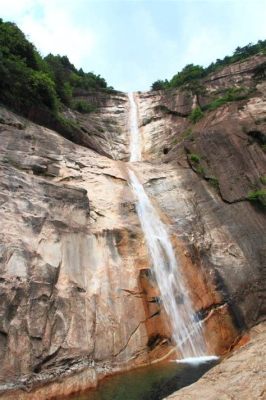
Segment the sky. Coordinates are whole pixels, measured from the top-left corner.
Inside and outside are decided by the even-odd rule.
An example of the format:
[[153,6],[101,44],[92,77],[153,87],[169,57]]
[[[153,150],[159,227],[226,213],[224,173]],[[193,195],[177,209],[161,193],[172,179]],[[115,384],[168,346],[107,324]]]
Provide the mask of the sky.
[[75,66],[87,72],[91,71],[104,77],[109,85],[119,90],[127,91],[148,90],[153,82],[158,79],[169,79],[186,65],[192,63],[206,66],[217,59],[232,54],[236,47],[266,39],[266,0],[0,0],[0,15],[4,21],[14,21],[35,45],[43,56],[49,53],[66,55]]

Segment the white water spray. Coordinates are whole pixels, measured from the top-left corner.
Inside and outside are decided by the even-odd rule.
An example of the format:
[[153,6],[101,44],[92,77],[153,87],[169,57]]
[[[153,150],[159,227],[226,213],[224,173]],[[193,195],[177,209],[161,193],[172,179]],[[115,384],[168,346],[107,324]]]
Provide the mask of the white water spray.
[[[172,326],[173,338],[180,352],[184,362],[189,362],[197,360],[197,363],[207,361],[206,352],[206,348],[203,334],[201,324],[197,319],[193,310],[188,292],[183,281],[182,274],[178,260],[176,258],[166,226],[161,220],[158,214],[133,170],[130,167],[129,172],[130,182],[137,200],[137,211],[152,261],[153,269],[160,292],[162,303],[169,317]],[[135,136],[139,136],[137,118],[137,106],[133,94],[129,94],[130,110],[130,114],[131,154],[130,161],[141,161],[141,155],[140,140]]]

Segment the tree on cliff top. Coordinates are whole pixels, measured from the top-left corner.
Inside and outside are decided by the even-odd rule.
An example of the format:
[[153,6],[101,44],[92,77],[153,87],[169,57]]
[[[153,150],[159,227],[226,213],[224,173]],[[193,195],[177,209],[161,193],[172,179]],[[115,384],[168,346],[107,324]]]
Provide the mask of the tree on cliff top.
[[78,70],[69,60],[67,56],[54,55],[50,54],[43,59],[32,43],[29,42],[23,33],[14,23],[8,22],[4,22],[0,18],[0,102],[27,117],[32,114],[32,110],[40,110],[44,109],[55,117],[63,104],[72,107],[76,103],[72,101],[72,94],[76,87],[86,90],[110,90],[104,78],[91,72],[85,73],[82,69]]
[[[222,59],[217,59],[216,62],[211,63],[208,67],[204,68],[202,66],[190,64],[183,68],[182,72],[179,72],[172,77],[170,81],[164,80],[159,80],[153,83],[151,87],[152,90],[170,89],[173,88],[180,87],[188,83],[195,82],[200,79],[224,66],[229,65],[235,62],[243,60],[253,55],[261,53],[266,54],[266,40],[260,40],[255,44],[249,43],[248,45],[241,47],[237,47],[232,56],[226,56]],[[191,87],[195,87],[194,83]]]
[[4,22],[0,18],[0,74],[1,78],[0,83],[0,101],[11,108],[25,115],[29,113],[32,107],[38,106],[48,108],[55,111],[58,105],[54,82],[49,75],[42,70],[42,61],[41,57],[33,45],[29,42],[21,31],[14,23]]
[[169,83],[170,88],[171,87],[178,87],[182,86],[182,85],[190,82],[203,77],[204,75],[204,68],[201,66],[192,64],[188,64],[190,65],[185,66],[182,71],[173,76]]

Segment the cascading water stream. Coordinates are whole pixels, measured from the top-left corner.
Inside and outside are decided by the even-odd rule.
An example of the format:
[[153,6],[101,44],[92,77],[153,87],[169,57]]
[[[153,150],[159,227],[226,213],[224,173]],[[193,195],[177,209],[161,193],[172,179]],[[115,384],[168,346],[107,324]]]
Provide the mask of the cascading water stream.
[[166,227],[160,219],[158,214],[133,171],[129,169],[129,175],[131,184],[137,199],[137,211],[147,244],[153,265],[153,269],[160,292],[163,305],[170,319],[173,333],[173,338],[183,358],[204,356],[205,351],[205,347],[200,325],[194,320],[194,316],[189,297],[180,272]]
[[[184,283],[180,266],[171,243],[167,228],[163,223],[132,168],[128,170],[130,182],[137,200],[137,211],[141,225],[149,251],[153,266],[155,277],[160,291],[162,303],[169,317],[172,327],[172,335],[175,342],[181,355],[185,359],[200,358],[200,360],[210,359],[210,356],[205,357],[206,351],[206,347],[201,325],[197,319],[193,310],[189,295]],[[130,148],[131,152],[130,161],[141,161],[141,155],[140,136],[138,128],[137,107],[133,94],[129,94],[130,114],[130,128],[131,144]]]
[[137,106],[134,97],[133,93],[129,93],[128,95],[130,107],[130,112],[129,116],[130,120],[130,162],[140,161],[141,159],[141,147],[140,136],[138,127]]

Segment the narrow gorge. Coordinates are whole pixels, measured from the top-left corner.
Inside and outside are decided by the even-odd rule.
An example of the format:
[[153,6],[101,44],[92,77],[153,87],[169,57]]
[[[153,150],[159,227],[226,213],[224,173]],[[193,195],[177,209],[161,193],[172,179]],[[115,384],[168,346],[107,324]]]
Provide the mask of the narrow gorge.
[[[205,90],[199,95],[190,90],[171,89],[127,94],[121,92],[85,91],[76,94],[77,100],[94,104],[97,109],[87,114],[67,109],[62,112],[79,127],[80,136],[64,137],[57,132],[16,114],[2,105],[0,109],[1,219],[0,268],[0,399],[37,400],[61,398],[93,388],[106,376],[167,360],[208,356],[227,357],[233,349],[240,347],[250,340],[250,346],[257,341],[252,336],[256,330],[261,353],[264,349],[263,340],[266,305],[265,287],[266,223],[265,204],[249,199],[249,192],[265,186],[266,91],[265,76],[266,56],[260,54],[223,68],[202,79]],[[233,87],[245,87],[249,91],[247,96],[206,111],[198,121],[191,121],[191,114],[199,104],[202,108]],[[173,398],[192,399],[197,397],[182,397],[183,390],[194,390],[192,385],[176,393]],[[257,399],[263,399],[263,379],[259,378]],[[236,357],[251,351],[242,347]],[[214,368],[223,368],[230,358]],[[204,383],[195,383],[204,393]]]

